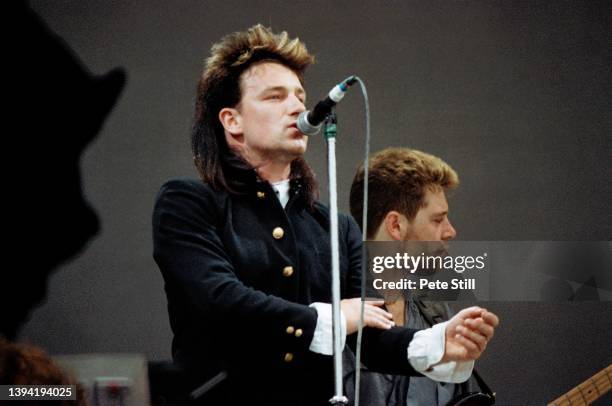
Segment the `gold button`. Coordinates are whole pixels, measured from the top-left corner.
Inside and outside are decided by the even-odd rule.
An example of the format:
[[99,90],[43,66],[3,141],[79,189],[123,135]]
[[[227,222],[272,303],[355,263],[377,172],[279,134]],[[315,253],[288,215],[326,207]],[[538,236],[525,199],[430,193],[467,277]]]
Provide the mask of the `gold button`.
[[265,198],[265,193],[260,191],[257,191],[257,196],[260,200],[261,199]]
[[291,266],[287,266],[283,268],[283,273],[282,271],[283,276],[288,277],[290,277],[293,273],[293,267]]
[[291,362],[293,360],[293,356],[294,357],[292,353],[286,353],[284,357],[284,361],[287,362]]
[[299,329],[295,330],[295,337],[299,337],[298,338],[302,336],[303,332],[303,330],[298,328]]
[[272,233],[272,234],[275,239],[280,239],[282,238],[284,234],[284,230],[280,227],[275,227]]
[[293,334],[295,330],[293,326],[288,326],[286,329],[287,334]]

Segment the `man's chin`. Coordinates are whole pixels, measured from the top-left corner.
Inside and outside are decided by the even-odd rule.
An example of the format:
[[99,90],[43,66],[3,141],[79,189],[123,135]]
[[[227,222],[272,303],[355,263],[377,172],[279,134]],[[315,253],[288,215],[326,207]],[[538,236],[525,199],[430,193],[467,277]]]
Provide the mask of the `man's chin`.
[[266,150],[260,150],[259,155],[266,162],[282,162],[289,163],[299,158],[303,157],[307,149],[307,142],[304,140],[292,140],[292,142],[288,142],[275,148],[271,148]]
[[305,139],[301,140],[294,140],[292,144],[287,147],[286,150],[287,155],[291,156],[295,159],[296,158],[302,157],[305,153],[307,149],[307,141],[308,140]]

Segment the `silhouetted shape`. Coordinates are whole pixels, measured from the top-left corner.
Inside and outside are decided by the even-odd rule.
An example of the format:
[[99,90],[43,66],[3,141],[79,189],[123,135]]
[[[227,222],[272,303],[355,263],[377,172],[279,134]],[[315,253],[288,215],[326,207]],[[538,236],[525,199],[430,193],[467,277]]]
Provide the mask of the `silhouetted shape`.
[[101,76],[94,76],[87,71],[59,37],[52,33],[24,2],[8,2],[4,7],[4,18],[12,21],[13,32],[3,38],[3,58],[6,72],[2,80],[3,97],[9,106],[4,121],[5,158],[13,158],[14,166],[5,169],[4,195],[8,205],[2,230],[9,243],[0,280],[0,333],[13,340],[30,310],[44,298],[49,274],[61,263],[77,254],[99,230],[98,218],[84,197],[81,186],[79,162],[83,149],[97,134],[125,84],[125,73],[119,68]]

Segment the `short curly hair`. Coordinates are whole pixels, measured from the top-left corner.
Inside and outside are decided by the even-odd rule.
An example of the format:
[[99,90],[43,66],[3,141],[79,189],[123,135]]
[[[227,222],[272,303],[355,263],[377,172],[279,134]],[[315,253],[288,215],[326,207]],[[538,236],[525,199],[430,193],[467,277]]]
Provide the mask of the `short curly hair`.
[[[395,210],[405,215],[409,220],[413,220],[419,209],[425,205],[424,197],[426,190],[435,190],[439,188],[446,190],[455,189],[459,184],[459,178],[456,172],[442,159],[427,153],[407,148],[389,148],[370,155],[368,173],[369,183],[368,198],[367,239],[373,238],[378,228],[389,211]],[[361,227],[363,211],[363,193],[364,169],[362,165],[358,170],[352,183],[350,194],[350,209],[353,216]]]
[[[50,406],[57,405],[66,406],[70,405],[75,406],[84,406],[87,404],[85,391],[82,385],[69,373],[61,369],[50,357],[45,351],[40,348],[30,344],[20,343],[14,343],[9,341],[0,335],[0,381],[2,384],[19,385],[74,385],[76,389],[76,400],[64,400],[46,401],[43,403]],[[23,404],[31,404],[29,401]]]
[[305,69],[314,62],[314,57],[308,53],[305,45],[297,38],[291,39],[285,30],[279,34],[272,33],[271,29],[258,24],[245,31],[235,32],[224,37],[211,47],[211,56],[207,59],[198,85],[194,125],[191,138],[191,144],[195,164],[202,179],[216,188],[232,191],[233,187],[230,172],[237,166],[245,165],[230,150],[226,141],[223,128],[218,118],[219,111],[226,107],[235,107],[241,100],[241,91],[240,80],[242,73],[255,64],[270,61],[280,63],[293,71],[302,83]]

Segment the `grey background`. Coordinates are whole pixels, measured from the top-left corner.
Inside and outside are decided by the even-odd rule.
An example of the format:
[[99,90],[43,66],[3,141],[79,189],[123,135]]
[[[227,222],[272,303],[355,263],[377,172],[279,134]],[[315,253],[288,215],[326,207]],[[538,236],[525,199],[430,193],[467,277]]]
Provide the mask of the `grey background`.
[[[82,158],[85,192],[102,219],[102,231],[84,253],[51,277],[48,302],[36,311],[20,337],[58,354],[97,352],[143,352],[151,359],[168,359],[171,338],[161,277],[152,259],[150,218],[157,189],[168,177],[194,175],[188,141],[197,78],[212,43],[225,34],[260,22],[301,37],[319,60],[307,75],[307,89],[311,104],[347,75],[358,74],[368,85],[372,113],[373,151],[389,146],[408,146],[434,153],[449,162],[459,173],[463,183],[451,202],[451,218],[462,240],[612,240],[611,200],[612,116],[612,8],[610,2],[596,1],[569,2],[383,1],[378,2],[276,1],[31,1],[32,6],[94,73],[102,73],[117,65],[127,68],[128,85],[98,138]],[[478,365],[504,405],[539,404],[552,400],[612,362],[612,306],[608,303],[537,304],[529,303],[489,303],[503,320],[496,337]],[[362,155],[364,134],[363,101],[355,88],[338,109],[340,125],[338,176],[340,209],[347,211],[349,184]],[[327,201],[324,142],[312,138],[307,156],[320,178],[323,201]]]

